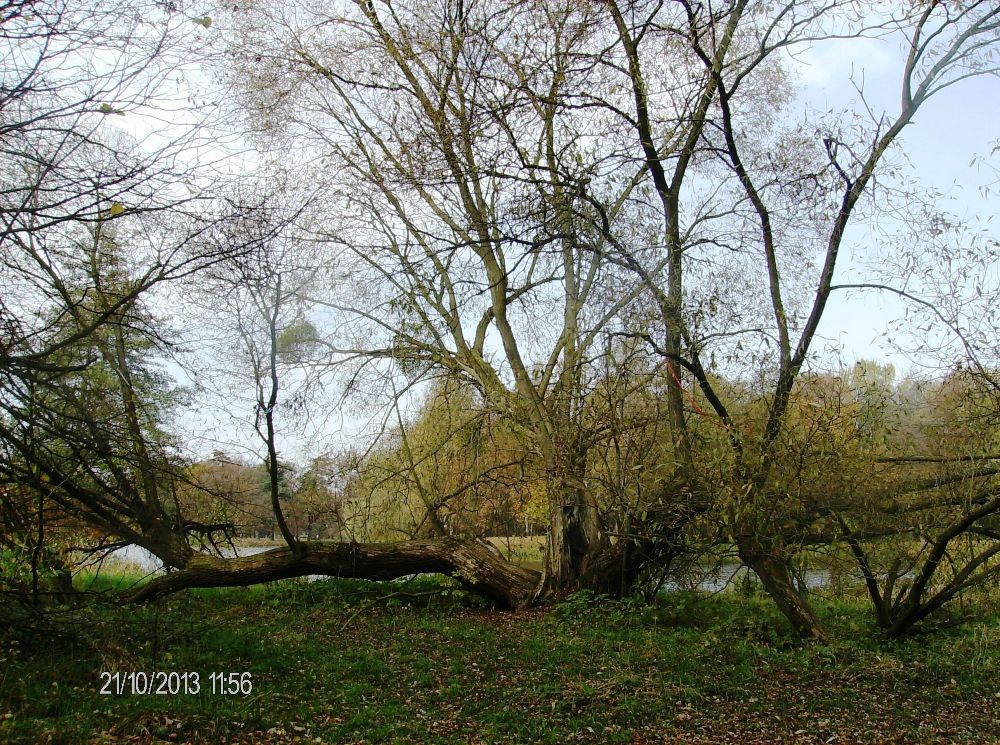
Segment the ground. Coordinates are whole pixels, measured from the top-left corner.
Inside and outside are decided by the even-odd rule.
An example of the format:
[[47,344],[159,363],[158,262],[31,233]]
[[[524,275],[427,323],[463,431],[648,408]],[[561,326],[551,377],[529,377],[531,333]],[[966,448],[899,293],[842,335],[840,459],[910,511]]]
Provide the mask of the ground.
[[[140,607],[102,606],[42,620],[44,633],[24,622],[0,631],[0,742],[11,743],[649,743],[905,743],[1000,742],[1000,620],[994,618],[890,643],[871,631],[866,607],[856,602],[817,602],[836,641],[804,645],[788,635],[765,599],[729,593],[710,597],[673,593],[652,608],[633,601],[610,602],[581,594],[558,606],[515,614],[494,612],[438,579],[389,585],[344,581],[282,583],[258,588],[192,592]],[[102,672],[127,674],[142,671],[199,672],[199,694],[101,695]],[[250,692],[211,693],[211,672],[249,673]]]

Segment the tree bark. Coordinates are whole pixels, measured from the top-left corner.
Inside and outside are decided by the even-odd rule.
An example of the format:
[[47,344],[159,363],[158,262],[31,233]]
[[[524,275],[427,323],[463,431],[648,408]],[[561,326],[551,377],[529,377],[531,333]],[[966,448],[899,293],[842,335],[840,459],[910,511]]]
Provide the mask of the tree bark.
[[381,544],[309,542],[299,541],[296,551],[283,547],[247,557],[225,558],[196,554],[176,572],[157,577],[126,596],[126,601],[143,602],[190,588],[241,586],[314,574],[376,580],[389,580],[420,573],[441,573],[451,575],[467,589],[490,599],[500,608],[519,609],[531,602],[540,578],[539,573],[504,560],[497,549],[484,541],[442,538]]
[[741,545],[740,553],[745,563],[757,574],[769,595],[799,635],[807,639],[822,640],[827,638],[826,633],[812,609],[795,588],[787,565],[772,555],[755,550],[745,551]]
[[666,572],[674,560],[680,553],[679,544],[666,537],[662,539],[634,541],[630,539],[620,539],[595,556],[593,560],[588,566],[581,583],[585,587],[597,593],[614,597],[625,597],[634,589],[643,571],[654,564],[660,572]]
[[556,497],[551,497],[550,516],[544,586],[540,589],[545,592],[558,594],[573,591],[585,586],[585,577],[593,563],[610,548],[610,543],[601,529],[599,512],[591,494],[581,485],[577,486],[569,483],[565,475],[557,473],[550,477],[549,484]]

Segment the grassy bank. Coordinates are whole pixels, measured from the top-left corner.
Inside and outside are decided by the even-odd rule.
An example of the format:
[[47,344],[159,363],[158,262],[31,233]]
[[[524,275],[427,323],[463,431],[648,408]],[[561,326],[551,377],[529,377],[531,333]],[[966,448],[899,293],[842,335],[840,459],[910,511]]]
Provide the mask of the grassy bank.
[[[965,625],[890,644],[871,634],[863,605],[827,604],[821,609],[837,640],[825,645],[803,645],[773,629],[782,626],[767,601],[730,594],[711,598],[678,594],[651,608],[627,602],[595,602],[582,595],[554,608],[517,614],[491,613],[460,592],[423,579],[403,586],[343,581],[278,584],[260,588],[192,592],[140,608],[96,607],[52,619],[45,634],[19,626],[0,630],[0,742],[105,743],[318,743],[749,742],[992,742],[1000,740],[1000,619]],[[101,695],[102,672],[198,671],[202,690],[196,695]],[[251,692],[232,695],[209,691],[211,672],[250,672]]]

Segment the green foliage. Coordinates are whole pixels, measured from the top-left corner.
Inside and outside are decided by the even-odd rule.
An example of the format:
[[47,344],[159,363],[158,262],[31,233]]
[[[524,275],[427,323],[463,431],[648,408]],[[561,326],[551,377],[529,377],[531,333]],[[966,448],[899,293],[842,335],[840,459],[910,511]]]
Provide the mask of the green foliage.
[[305,318],[300,318],[280,329],[276,341],[278,353],[284,358],[291,360],[307,359],[314,354],[319,337],[319,332],[316,326]]
[[[32,552],[30,547],[0,547],[0,588],[6,591],[19,590],[26,593],[31,586],[32,578]],[[40,586],[43,592],[49,591],[57,585],[57,581],[65,570],[65,566],[57,561],[44,551],[36,567],[37,574]]]
[[450,378],[440,378],[429,387],[415,416],[401,420],[380,449],[366,457],[346,490],[362,496],[350,508],[365,521],[352,520],[357,535],[374,540],[414,535],[492,535],[517,536],[541,530],[546,514],[545,500],[536,487],[542,477],[526,446],[526,440],[509,419],[495,415],[470,385]]
[[591,590],[585,589],[575,592],[556,606],[555,613],[557,618],[570,622],[586,620],[592,616],[597,606],[603,602],[609,600],[607,596],[598,594]]

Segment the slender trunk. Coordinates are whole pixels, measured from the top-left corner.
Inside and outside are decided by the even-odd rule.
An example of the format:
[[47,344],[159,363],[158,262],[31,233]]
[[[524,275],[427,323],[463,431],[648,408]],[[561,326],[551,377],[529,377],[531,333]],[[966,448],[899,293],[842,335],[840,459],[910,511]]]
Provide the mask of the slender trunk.
[[37,502],[37,532],[31,554],[31,583],[32,605],[37,607],[39,604],[39,567],[41,560],[45,539],[44,528],[44,493],[39,490]]
[[890,579],[887,583],[886,594],[882,593],[879,587],[878,580],[866,553],[844,519],[838,516],[838,521],[844,534],[845,539],[861,570],[869,597],[876,612],[878,627],[887,629],[891,624],[891,603],[895,569],[890,570]]
[[277,324],[282,300],[282,285],[281,274],[277,273],[273,307],[269,309],[269,339],[268,368],[270,387],[268,400],[258,402],[264,409],[266,429],[265,438],[268,456],[267,463],[272,511],[282,536],[289,547],[295,551],[298,542],[288,525],[280,504],[280,476],[278,454],[276,448],[276,433],[274,421],[274,414],[278,399],[279,385],[277,350],[278,332]]
[[799,635],[805,638],[821,640],[826,638],[826,634],[813,610],[794,586],[788,565],[774,556],[773,552],[769,551],[750,540],[743,539],[738,541],[738,546],[742,560],[757,574],[768,594]]

